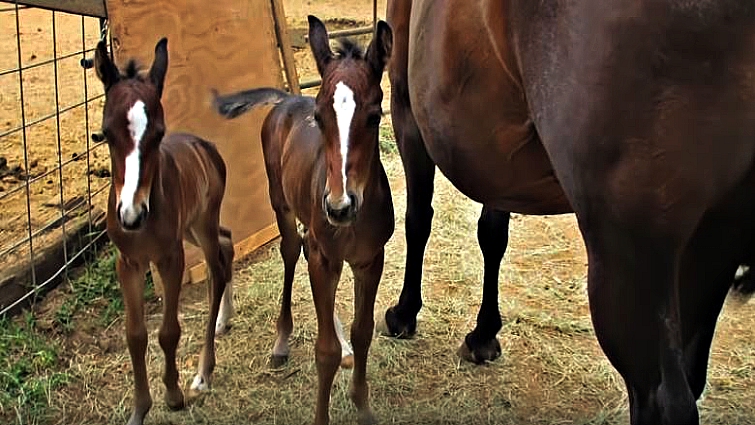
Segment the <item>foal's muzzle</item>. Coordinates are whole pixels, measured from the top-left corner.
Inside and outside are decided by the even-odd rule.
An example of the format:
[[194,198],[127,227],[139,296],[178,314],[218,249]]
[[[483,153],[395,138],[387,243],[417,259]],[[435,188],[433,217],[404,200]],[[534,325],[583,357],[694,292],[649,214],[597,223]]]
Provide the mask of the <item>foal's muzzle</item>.
[[344,196],[340,197],[340,199],[335,199],[327,192],[323,199],[323,206],[328,222],[335,226],[346,226],[350,224],[355,220],[358,209],[358,204],[356,194],[349,192]]
[[149,212],[148,207],[144,202],[124,208],[122,203],[119,201],[117,208],[117,218],[119,223],[124,230],[133,231],[139,230],[145,223]]

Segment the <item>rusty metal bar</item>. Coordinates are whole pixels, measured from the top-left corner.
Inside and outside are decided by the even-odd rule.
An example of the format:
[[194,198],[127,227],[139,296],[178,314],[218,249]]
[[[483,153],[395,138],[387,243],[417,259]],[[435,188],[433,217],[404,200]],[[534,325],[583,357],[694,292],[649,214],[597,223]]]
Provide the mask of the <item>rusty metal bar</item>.
[[94,17],[106,18],[107,14],[105,0],[20,0],[16,1],[3,1],[3,3],[15,3],[27,6],[40,8],[50,10],[76,14]]

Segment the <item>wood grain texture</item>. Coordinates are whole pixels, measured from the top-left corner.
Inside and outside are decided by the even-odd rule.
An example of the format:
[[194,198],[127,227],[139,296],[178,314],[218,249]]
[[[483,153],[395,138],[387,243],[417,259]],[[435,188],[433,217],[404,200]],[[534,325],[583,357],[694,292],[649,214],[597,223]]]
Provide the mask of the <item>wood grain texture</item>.
[[[211,89],[216,89],[222,93],[262,86],[284,87],[283,72],[278,51],[271,0],[107,0],[116,63],[121,67],[132,57],[147,67],[152,63],[155,43],[163,36],[168,38],[169,64],[163,97],[166,121],[169,131],[188,131],[215,143],[228,166],[228,180],[221,215],[221,223],[232,230],[235,246],[244,245],[246,253],[250,252],[247,239],[263,244],[273,237],[261,238],[256,234],[269,234],[266,230],[275,220],[269,201],[267,181],[261,148],[260,131],[267,108],[256,110],[230,121],[221,118],[211,108]],[[188,271],[203,261],[200,250],[187,245],[185,276],[190,277]]]

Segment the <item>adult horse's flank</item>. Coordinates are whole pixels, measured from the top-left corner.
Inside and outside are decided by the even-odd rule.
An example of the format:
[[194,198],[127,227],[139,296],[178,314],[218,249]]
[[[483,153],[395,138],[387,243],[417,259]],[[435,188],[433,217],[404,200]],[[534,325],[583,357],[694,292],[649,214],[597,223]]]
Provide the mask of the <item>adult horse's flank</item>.
[[111,159],[112,179],[108,202],[107,225],[108,235],[120,252],[116,266],[126,309],[126,337],[134,371],[135,386],[134,409],[128,425],[141,425],[152,404],[145,361],[147,342],[143,302],[144,278],[150,262],[156,264],[164,285],[163,320],[159,333],[159,341],[165,355],[165,368],[163,379],[166,389],[165,401],[170,408],[178,409],[184,406],[184,396],[178,385],[176,350],[180,337],[178,306],[184,268],[183,238],[202,249],[209,268],[212,283],[209,287],[210,311],[198,372],[191,386],[195,390],[208,389],[215,364],[214,338],[216,334],[224,331],[233,312],[231,288],[232,263],[234,252],[230,230],[219,225],[219,216],[226,183],[226,168],[223,160],[213,144],[190,134],[174,133],[166,136],[161,97],[168,64],[167,39],[163,38],[156,44],[154,60],[146,78],[139,75],[135,61],[130,61],[123,75],[111,61],[103,41],[98,44],[95,55],[95,66],[98,76],[104,85],[106,97],[103,116],[102,129],[108,143]]
[[[319,19],[309,16],[309,42],[323,82],[316,98],[289,95],[276,89],[262,88],[215,98],[216,109],[224,116],[232,118],[257,105],[277,102],[265,119],[262,130],[263,148],[271,201],[281,235],[281,252],[285,267],[284,289],[276,348],[287,340],[292,328],[290,302],[294,268],[303,245],[308,262],[309,274],[318,323],[318,335],[315,349],[319,383],[315,423],[321,425],[329,423],[328,408],[332,383],[341,358],[341,352],[334,322],[334,299],[344,260],[351,266],[354,276],[355,319],[351,329],[351,339],[354,350],[354,369],[350,394],[357,408],[360,424],[374,423],[374,418],[370,408],[366,375],[366,360],[372,337],[374,302],[384,263],[384,246],[394,231],[394,216],[389,184],[379,157],[378,131],[381,118],[381,76],[391,52],[392,32],[385,22],[378,22],[376,35],[364,54],[351,41],[343,41],[337,55],[331,51],[326,29]],[[297,219],[308,229],[302,237],[297,231]]]
[[710,346],[718,316],[739,264],[753,265],[755,250],[755,77],[755,4],[750,0],[480,0],[388,0],[388,20],[395,32],[396,47],[390,67],[393,122],[407,177],[407,261],[405,282],[399,303],[385,314],[391,333],[413,333],[420,304],[421,263],[432,219],[433,166],[437,166],[459,190],[484,206],[477,233],[485,260],[484,296],[476,329],[466,337],[467,357],[478,362],[495,357],[500,350],[494,336],[501,326],[496,302],[497,271],[506,246],[509,212],[532,214],[576,213],[589,258],[588,283],[592,320],[601,347],[627,384],[632,424],[699,424],[696,401],[704,390]]

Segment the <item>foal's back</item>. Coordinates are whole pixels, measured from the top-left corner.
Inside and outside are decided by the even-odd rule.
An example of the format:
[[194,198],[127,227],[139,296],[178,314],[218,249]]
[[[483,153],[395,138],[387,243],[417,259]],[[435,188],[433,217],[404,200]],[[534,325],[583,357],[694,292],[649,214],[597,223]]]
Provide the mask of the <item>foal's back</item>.
[[273,108],[265,119],[262,128],[262,142],[270,188],[271,201],[274,207],[290,208],[304,225],[309,226],[309,218],[314,208],[318,207],[313,200],[313,193],[320,193],[325,183],[324,157],[321,134],[314,120],[314,112],[315,102],[314,98],[301,96],[292,96],[287,98]]
[[192,134],[178,132],[166,135],[160,146],[160,158],[161,168],[159,188],[164,196],[163,202],[170,203],[176,207],[175,228],[179,234],[188,234],[190,241],[195,242],[191,236],[189,228],[202,221],[207,220],[207,212],[218,213],[225,190],[226,176],[226,166],[215,145]]

